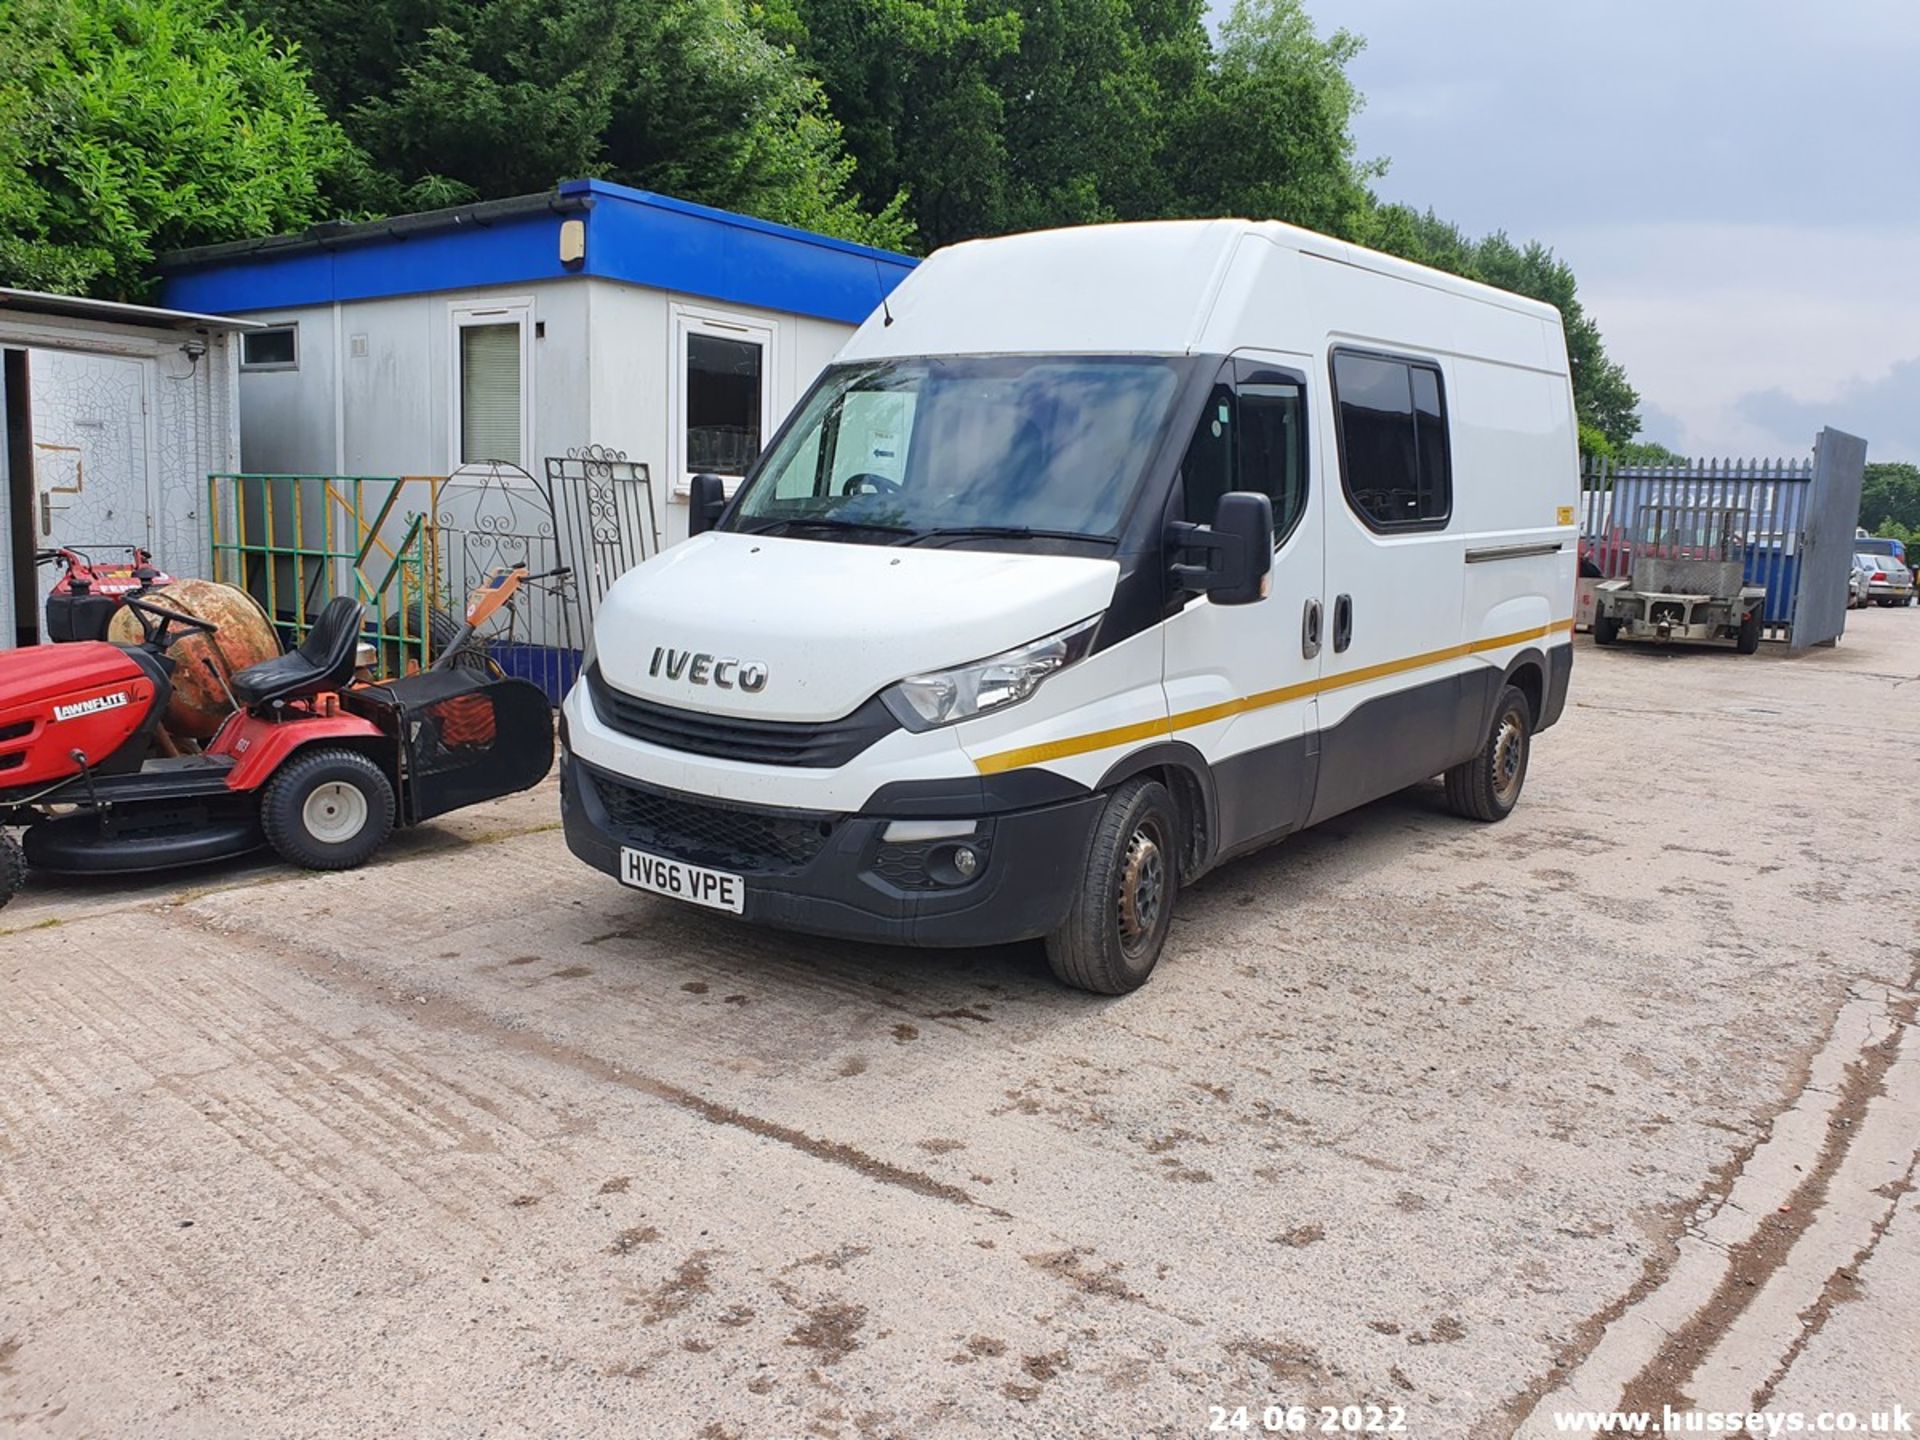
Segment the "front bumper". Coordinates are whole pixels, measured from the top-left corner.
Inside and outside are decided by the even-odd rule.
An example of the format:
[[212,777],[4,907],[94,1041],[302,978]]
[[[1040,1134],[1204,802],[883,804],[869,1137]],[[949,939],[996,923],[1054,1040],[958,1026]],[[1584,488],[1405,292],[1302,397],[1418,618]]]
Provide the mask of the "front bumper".
[[576,857],[618,879],[625,846],[744,877],[744,918],[757,923],[832,937],[931,946],[989,945],[1031,939],[1059,929],[1073,900],[1103,796],[1088,793],[1028,808],[973,816],[980,869],[964,883],[942,883],[954,877],[938,855],[942,842],[890,846],[881,839],[891,817],[886,814],[834,814],[741,805],[645,784],[589,764],[563,748],[561,759],[561,801],[565,838]]

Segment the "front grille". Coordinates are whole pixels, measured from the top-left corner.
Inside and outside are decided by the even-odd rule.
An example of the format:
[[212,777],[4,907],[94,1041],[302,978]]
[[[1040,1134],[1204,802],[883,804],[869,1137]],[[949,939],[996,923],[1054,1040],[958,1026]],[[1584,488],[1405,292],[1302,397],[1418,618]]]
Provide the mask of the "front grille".
[[594,772],[593,783],[612,822],[635,847],[695,863],[735,870],[758,872],[799,869],[811,862],[830,838],[840,819],[838,815],[737,806],[617,780],[601,772]]
[[847,763],[899,725],[877,696],[844,718],[822,722],[787,722],[718,715],[658,704],[621,691],[607,683],[596,664],[587,670],[588,691],[594,710],[602,722],[615,731],[667,749],[749,763],[831,769]]

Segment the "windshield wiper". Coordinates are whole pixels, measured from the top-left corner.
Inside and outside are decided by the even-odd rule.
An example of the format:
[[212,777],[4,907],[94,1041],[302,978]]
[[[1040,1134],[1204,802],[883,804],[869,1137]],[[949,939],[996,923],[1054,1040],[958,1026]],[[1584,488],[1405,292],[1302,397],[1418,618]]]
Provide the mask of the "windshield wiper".
[[935,527],[922,531],[902,543],[909,546],[933,539],[1003,538],[1024,539],[1048,539],[1105,543],[1111,543],[1111,537],[1078,532],[1014,525],[974,525],[970,526]]
[[912,527],[883,521],[866,521],[827,516],[777,517],[741,527],[738,533],[755,535],[771,533],[775,531],[808,528],[832,530],[859,530],[906,536],[916,534]]

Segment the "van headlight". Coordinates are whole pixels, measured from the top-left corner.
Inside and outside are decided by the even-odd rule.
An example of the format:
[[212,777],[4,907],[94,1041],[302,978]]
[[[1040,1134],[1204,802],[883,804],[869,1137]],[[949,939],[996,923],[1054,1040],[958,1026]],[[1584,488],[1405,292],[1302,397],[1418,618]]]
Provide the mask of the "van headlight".
[[1027,699],[1048,676],[1085,656],[1091,648],[1100,617],[1095,616],[1053,634],[992,657],[945,670],[905,678],[883,693],[883,702],[904,727],[916,733],[959,721]]

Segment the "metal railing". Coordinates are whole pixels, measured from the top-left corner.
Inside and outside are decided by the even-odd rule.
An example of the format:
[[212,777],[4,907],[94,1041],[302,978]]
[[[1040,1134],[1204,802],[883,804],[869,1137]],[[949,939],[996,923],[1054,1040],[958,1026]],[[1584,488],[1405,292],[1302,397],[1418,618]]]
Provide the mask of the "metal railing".
[[208,521],[212,579],[246,590],[264,605],[288,650],[300,645],[330,598],[349,594],[366,604],[383,677],[429,665],[435,628],[450,633],[430,517],[440,477],[348,476],[309,474],[215,473],[208,475]]
[[1771,638],[1785,638],[1793,625],[1813,476],[1811,462],[1715,460],[1680,466],[1619,466],[1589,456],[1583,467],[1579,525],[1583,556],[1609,578],[1630,575],[1646,523],[1659,514],[1731,512],[1730,531],[1740,542],[1745,583],[1766,588],[1765,633]]

